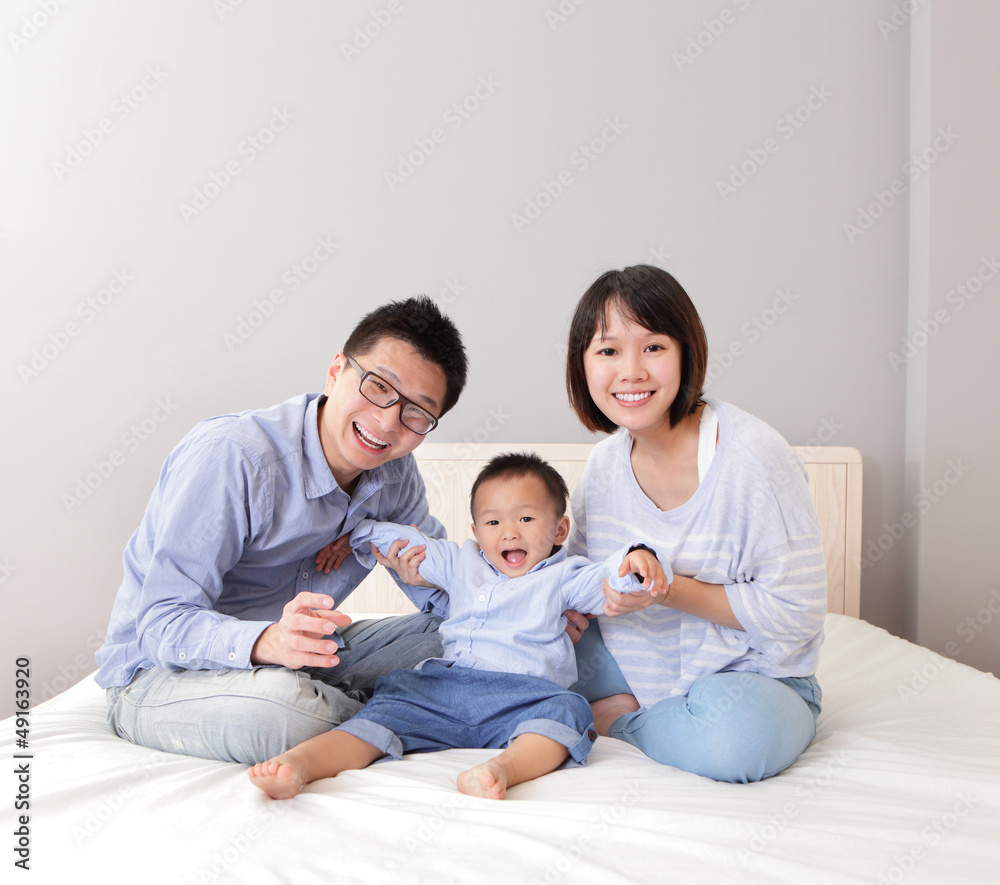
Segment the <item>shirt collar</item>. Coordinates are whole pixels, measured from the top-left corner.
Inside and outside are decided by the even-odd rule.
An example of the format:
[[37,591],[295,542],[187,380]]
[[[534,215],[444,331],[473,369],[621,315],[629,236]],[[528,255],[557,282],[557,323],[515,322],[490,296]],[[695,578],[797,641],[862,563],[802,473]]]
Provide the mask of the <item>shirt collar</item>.
[[[302,433],[303,475],[304,491],[308,500],[324,496],[340,488],[327,462],[320,439],[318,425],[318,410],[320,401],[326,402],[325,396],[313,394],[310,398],[304,414]],[[380,488],[387,482],[398,482],[405,476],[400,459],[395,459],[362,473],[355,493],[364,485]]]

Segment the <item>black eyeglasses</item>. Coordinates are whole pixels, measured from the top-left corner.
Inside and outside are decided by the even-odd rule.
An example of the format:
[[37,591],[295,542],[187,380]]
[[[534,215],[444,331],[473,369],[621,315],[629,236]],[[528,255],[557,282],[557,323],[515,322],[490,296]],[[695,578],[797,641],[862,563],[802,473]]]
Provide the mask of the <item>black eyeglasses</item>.
[[425,435],[436,427],[438,419],[427,411],[399,393],[392,385],[375,373],[363,370],[353,358],[347,356],[348,362],[360,376],[359,391],[368,401],[382,409],[389,408],[398,402],[400,406],[400,421],[404,427],[420,435]]

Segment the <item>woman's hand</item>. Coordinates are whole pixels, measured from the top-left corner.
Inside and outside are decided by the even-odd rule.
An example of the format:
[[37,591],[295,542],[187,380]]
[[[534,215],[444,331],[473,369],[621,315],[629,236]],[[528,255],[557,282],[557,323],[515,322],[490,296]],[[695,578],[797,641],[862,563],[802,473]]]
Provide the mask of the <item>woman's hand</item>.
[[606,578],[602,590],[605,596],[604,614],[611,617],[627,614],[643,610],[651,605],[658,603],[661,600],[648,591],[640,590],[629,593],[620,593],[612,588]]
[[605,597],[604,613],[611,617],[640,611],[654,604],[665,604],[671,587],[665,572],[655,555],[650,550],[636,549],[627,554],[619,570],[619,578],[631,573],[638,573],[643,579],[641,585],[643,589],[628,593],[621,593],[612,588],[606,579],[602,587]]

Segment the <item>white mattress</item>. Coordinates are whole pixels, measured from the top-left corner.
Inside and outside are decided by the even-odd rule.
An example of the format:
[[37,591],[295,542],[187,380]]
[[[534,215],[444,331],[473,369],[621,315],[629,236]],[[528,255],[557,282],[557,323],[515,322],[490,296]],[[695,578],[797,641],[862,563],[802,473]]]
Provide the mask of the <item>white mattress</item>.
[[[292,801],[272,802],[248,783],[244,766],[182,757],[130,745],[111,735],[105,723],[103,694],[90,678],[31,712],[31,882],[244,883],[475,883],[482,882],[729,883],[943,883],[1000,882],[1000,680],[943,658],[861,621],[830,614],[818,677],[825,693],[815,743],[789,771],[757,785],[724,785],[653,763],[624,743],[600,737],[586,767],[564,770],[514,788],[502,803],[457,794],[455,776],[495,751],[461,750],[410,756],[316,783]],[[5,799],[2,808],[5,842],[13,844],[14,800]],[[6,720],[1,734],[8,760],[15,754],[12,720]]]

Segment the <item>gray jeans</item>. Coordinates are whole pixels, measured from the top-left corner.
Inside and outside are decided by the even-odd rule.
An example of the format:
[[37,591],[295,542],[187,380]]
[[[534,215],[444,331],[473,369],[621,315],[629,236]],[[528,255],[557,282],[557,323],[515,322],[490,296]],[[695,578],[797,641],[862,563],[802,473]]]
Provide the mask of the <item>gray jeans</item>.
[[185,755],[250,764],[264,761],[347,720],[364,705],[379,677],[394,670],[411,667],[428,658],[441,656],[438,616],[418,613],[406,616],[360,621],[340,630],[346,645],[336,668],[295,670],[273,666],[245,670],[170,670],[155,668],[139,671],[127,686],[107,689],[108,724],[120,737],[139,745]]

